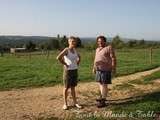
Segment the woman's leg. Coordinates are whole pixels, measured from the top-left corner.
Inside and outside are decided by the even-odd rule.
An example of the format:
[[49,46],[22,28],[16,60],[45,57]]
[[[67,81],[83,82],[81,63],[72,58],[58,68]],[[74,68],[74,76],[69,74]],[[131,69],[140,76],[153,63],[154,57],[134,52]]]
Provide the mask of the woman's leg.
[[76,92],[75,91],[75,87],[71,87],[71,94],[73,99],[74,105],[74,106],[80,109],[83,107],[77,103]]
[[64,105],[67,105],[67,101],[68,93],[68,88],[64,87],[63,91],[64,101]]
[[73,103],[76,104],[77,104],[76,95],[75,91],[75,87],[71,87],[71,94],[73,99]]

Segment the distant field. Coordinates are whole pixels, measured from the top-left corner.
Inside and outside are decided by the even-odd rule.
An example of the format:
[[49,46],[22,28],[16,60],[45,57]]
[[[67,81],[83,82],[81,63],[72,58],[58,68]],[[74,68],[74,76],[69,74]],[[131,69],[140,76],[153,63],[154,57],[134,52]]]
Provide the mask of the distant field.
[[[46,54],[42,54],[38,52],[31,53],[31,59],[27,53],[22,53],[18,56],[14,56],[9,54],[4,54],[4,57],[0,57],[0,90],[4,90],[14,88],[32,87],[45,86],[51,86],[57,84],[62,84],[62,75],[63,71],[62,66],[56,59],[56,57],[59,51],[51,51],[48,57],[48,59]],[[117,66],[117,76],[122,75],[124,75],[153,68],[157,66],[160,66],[160,49],[154,49],[152,55],[152,63],[151,65],[150,58],[150,50],[148,49],[129,49],[125,50],[118,50],[116,51],[117,61],[118,59]],[[92,66],[94,58],[95,51],[80,49],[79,49],[82,59],[79,70],[79,77],[80,81],[85,82],[90,81],[94,81],[94,76],[91,71]]]

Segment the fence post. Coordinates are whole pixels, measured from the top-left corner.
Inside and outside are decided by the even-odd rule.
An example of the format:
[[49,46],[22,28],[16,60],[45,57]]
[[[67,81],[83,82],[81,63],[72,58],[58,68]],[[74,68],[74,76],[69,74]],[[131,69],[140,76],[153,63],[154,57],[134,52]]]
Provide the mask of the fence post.
[[47,51],[47,60],[48,60],[50,55],[50,51],[48,49]]
[[1,57],[3,57],[4,53],[3,55],[3,51],[1,51]]
[[153,51],[151,47],[150,49],[150,53],[149,51],[150,55],[150,64],[152,64],[152,59],[153,55],[152,57]]
[[29,56],[30,61],[31,59],[31,52],[32,51],[28,50]]

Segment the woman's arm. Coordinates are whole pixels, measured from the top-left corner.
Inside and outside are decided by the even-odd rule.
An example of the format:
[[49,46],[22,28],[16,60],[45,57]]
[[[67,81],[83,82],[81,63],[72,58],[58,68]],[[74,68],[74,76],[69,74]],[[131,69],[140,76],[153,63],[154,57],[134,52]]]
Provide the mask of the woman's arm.
[[67,50],[69,49],[66,48],[60,53],[59,54],[56,58],[58,59],[56,60],[59,60],[62,64],[67,66],[68,65],[64,62],[63,57],[67,54]]

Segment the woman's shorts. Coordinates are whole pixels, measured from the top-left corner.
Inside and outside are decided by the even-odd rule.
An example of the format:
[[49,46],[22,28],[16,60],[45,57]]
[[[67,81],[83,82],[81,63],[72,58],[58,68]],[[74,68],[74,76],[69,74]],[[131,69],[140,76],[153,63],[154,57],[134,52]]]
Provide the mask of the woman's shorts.
[[98,82],[102,84],[111,84],[112,83],[111,80],[111,71],[102,71],[98,70],[97,72],[96,70],[96,74],[95,78],[96,82]]
[[63,80],[65,88],[68,88],[77,86],[77,85],[78,79],[77,81],[78,77],[78,70],[77,69],[73,70],[65,70],[64,68],[63,79]]

